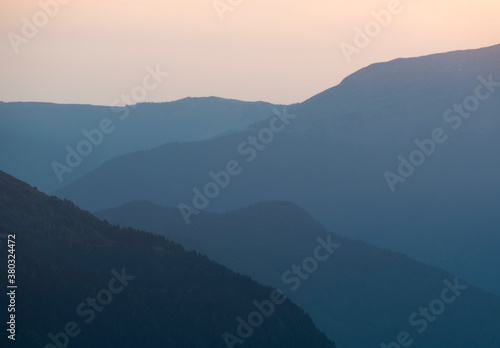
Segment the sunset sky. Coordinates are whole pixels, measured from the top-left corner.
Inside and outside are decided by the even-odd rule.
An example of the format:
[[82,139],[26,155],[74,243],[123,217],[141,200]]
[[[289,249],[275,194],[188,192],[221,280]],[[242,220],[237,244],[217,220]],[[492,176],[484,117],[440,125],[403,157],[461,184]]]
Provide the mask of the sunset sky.
[[[371,41],[369,45],[351,56],[352,62],[348,62],[339,47],[343,43],[354,45],[355,27],[363,29],[373,18],[371,12],[387,9],[394,0],[245,0],[141,0],[58,0],[0,0],[0,101],[26,101],[110,105],[119,96],[142,84],[148,66],[154,68],[158,66],[169,75],[155,89],[149,90],[145,101],[170,101],[188,97],[216,96],[251,101],[259,100],[288,104],[302,101],[338,83],[348,75],[372,63],[442,52],[491,46],[500,43],[500,0],[401,0],[399,10]],[[31,39],[23,37],[22,29],[28,19],[32,24],[35,19],[41,26]],[[48,6],[54,17],[41,14],[43,3],[57,3],[59,8]],[[14,51],[13,38],[23,38]],[[220,14],[213,6],[219,4]]]

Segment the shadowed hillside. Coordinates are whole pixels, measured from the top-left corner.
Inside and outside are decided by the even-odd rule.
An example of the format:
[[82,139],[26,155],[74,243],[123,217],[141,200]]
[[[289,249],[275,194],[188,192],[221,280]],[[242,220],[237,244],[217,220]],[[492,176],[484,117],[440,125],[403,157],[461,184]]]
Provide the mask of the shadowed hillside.
[[[437,347],[446,348],[467,348],[471,347],[498,348],[500,343],[500,298],[465,283],[449,273],[417,262],[405,256],[385,250],[329,232],[306,212],[294,204],[283,202],[262,203],[223,214],[202,213],[187,227],[178,209],[165,208],[146,202],[132,202],[119,208],[98,212],[98,216],[123,226],[130,226],[157,233],[208,256],[215,261],[264,283],[281,289],[309,313],[318,327],[342,348],[379,347],[381,342],[393,342],[401,331],[408,331],[414,341],[410,347],[421,348]],[[410,316],[440,299],[446,286],[446,281],[457,285],[460,295],[437,316],[431,318],[424,328],[421,316],[416,316],[412,325],[409,320]]]
[[[341,84],[289,109],[287,122],[267,120],[253,126],[249,131],[203,142],[186,144],[170,144],[145,152],[113,159],[56,194],[70,199],[80,206],[94,211],[118,206],[134,200],[145,200],[165,206],[187,205],[196,209],[221,212],[268,200],[285,200],[299,204],[329,229],[353,238],[358,238],[375,245],[404,253],[421,261],[444,269],[482,288],[500,294],[500,278],[496,276],[500,265],[500,255],[498,251],[500,220],[497,210],[499,191],[500,164],[497,154],[500,147],[500,44],[489,48],[440,54],[371,65],[345,79]],[[215,180],[210,174],[224,172],[231,161],[237,161],[241,169],[221,191],[207,202],[197,197],[197,191],[204,193]],[[280,130],[270,134],[271,127]]]
[[[181,246],[149,233],[112,226],[77,208],[70,202],[47,196],[0,171],[0,232],[15,235],[16,295],[15,325],[15,347],[39,347],[54,348],[49,335],[54,336],[62,347],[69,341],[68,347],[226,347],[222,335],[227,332],[237,336],[238,316],[245,318],[256,309],[254,301],[270,301],[272,289],[258,284],[247,277],[238,275],[194,252],[186,252]],[[245,347],[336,347],[316,329],[311,320],[299,307],[288,301],[275,306],[273,313],[245,339]],[[7,239],[1,239],[1,278],[7,280]],[[2,322],[7,323],[6,311],[2,310]],[[7,341],[5,333],[0,340]]]

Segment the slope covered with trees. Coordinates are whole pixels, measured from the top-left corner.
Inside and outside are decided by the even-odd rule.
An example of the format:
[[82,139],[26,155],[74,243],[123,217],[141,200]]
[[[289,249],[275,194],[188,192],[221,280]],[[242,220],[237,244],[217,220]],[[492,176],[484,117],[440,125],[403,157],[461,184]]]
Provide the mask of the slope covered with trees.
[[[98,216],[123,226],[131,226],[154,232],[204,254],[226,266],[259,281],[282,289],[287,296],[306,310],[320,329],[343,348],[380,347],[381,343],[394,342],[402,330],[409,332],[413,341],[411,348],[468,348],[472,347],[495,348],[500,347],[500,298],[475,287],[444,271],[418,262],[403,255],[379,248],[329,232],[306,212],[295,204],[284,202],[261,203],[223,214],[199,213],[187,227],[178,209],[161,207],[147,202],[132,202],[119,208],[98,212]],[[420,309],[439,305],[448,283],[457,284],[459,296],[443,308],[433,307],[429,320],[422,321]],[[409,318],[415,313],[413,323]],[[326,248],[317,248],[326,244]],[[435,311],[440,315],[431,315]]]
[[[15,347],[54,347],[51,335],[63,346],[74,347],[226,347],[223,336],[226,332],[237,336],[238,316],[248,320],[248,315],[256,310],[255,302],[270,300],[273,289],[258,284],[247,277],[238,275],[195,252],[186,252],[181,246],[149,233],[113,226],[76,207],[70,202],[48,196],[0,171],[0,233],[15,234],[16,295],[15,326]],[[275,307],[274,312],[263,320],[244,341],[244,347],[314,347],[335,348],[334,344],[318,331],[309,317],[296,305],[287,300]],[[3,285],[7,282],[7,239],[0,239],[0,277]],[[7,302],[0,313],[1,322],[7,323]],[[4,331],[2,347],[7,339]]]

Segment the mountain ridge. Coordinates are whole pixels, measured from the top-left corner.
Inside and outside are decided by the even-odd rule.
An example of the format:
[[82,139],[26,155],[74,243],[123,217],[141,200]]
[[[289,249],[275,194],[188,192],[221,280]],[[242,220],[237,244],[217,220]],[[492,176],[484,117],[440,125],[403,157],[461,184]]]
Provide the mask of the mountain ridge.
[[[146,200],[165,206],[193,205],[194,189],[201,190],[212,181],[209,172],[219,173],[232,160],[238,161],[243,170],[215,199],[211,199],[205,210],[220,212],[249,205],[257,201],[283,200],[296,202],[330,230],[335,230],[347,236],[400,252],[458,275],[470,282],[500,295],[500,280],[495,276],[500,260],[495,250],[500,222],[493,208],[500,194],[496,179],[500,174],[500,166],[496,153],[500,145],[500,121],[497,116],[500,105],[500,91],[496,90],[486,100],[482,100],[473,117],[463,118],[457,114],[462,123],[458,129],[444,114],[473,95],[481,82],[477,77],[500,79],[500,45],[489,48],[401,61],[403,65],[415,66],[414,62],[420,62],[412,71],[386,75],[380,84],[360,82],[353,88],[340,85],[313,102],[303,103],[289,108],[288,113],[297,115],[283,131],[274,133],[273,141],[260,148],[249,146],[249,139],[268,134],[269,121],[256,123],[244,132],[202,142],[179,145],[166,144],[144,153],[130,155],[108,162],[56,194],[70,199],[77,204],[94,211],[119,206],[134,199]],[[397,189],[393,193],[384,173],[400,174],[399,169],[419,147],[416,143],[428,142],[435,130],[441,130],[448,138],[397,184]],[[255,151],[255,162],[240,150]],[[469,253],[470,247],[483,252]],[[443,73],[451,69],[456,72],[450,75]],[[455,63],[445,57],[457,57]],[[415,81],[407,76],[420,76]]]
[[[123,154],[155,148],[166,143],[197,141],[244,129],[254,122],[268,118],[272,115],[272,109],[281,106],[262,102],[249,102],[213,97],[204,98],[186,98],[178,101],[161,103],[142,103],[120,107],[30,102],[1,103],[0,111],[0,168],[21,178],[45,192],[50,192],[61,188],[110,159]],[[92,134],[94,129],[106,128],[101,139],[94,134],[95,139],[90,139],[93,145],[89,153],[77,148],[78,144],[88,140],[84,130]],[[76,152],[81,151],[83,160],[76,166],[67,165],[68,147]],[[52,165],[56,162],[69,167],[59,179]],[[106,120],[108,127],[101,123]]]
[[[320,328],[342,348],[378,346],[396,336],[410,314],[438,294],[444,280],[453,281],[458,278],[440,269],[420,263],[403,254],[377,248],[362,241],[349,239],[328,231],[302,208],[291,202],[263,202],[225,213],[202,213],[187,227],[177,208],[160,207],[149,202],[136,201],[114,209],[98,212],[98,216],[122,226],[131,226],[153,232],[175,241],[187,248],[204,254],[216,261],[262,282],[280,288],[310,314],[316,324]],[[500,297],[467,284],[466,294],[458,300],[467,302],[449,309],[453,314],[439,320],[439,327],[421,336],[415,335],[414,347],[469,347],[464,340],[475,340],[475,346],[497,347],[486,343],[490,340],[499,340],[500,321],[495,319],[495,313],[500,312]],[[306,279],[292,281],[291,274],[283,278],[283,272],[312,254],[318,237],[340,245],[326,261],[318,263],[317,270],[311,272]],[[457,329],[467,317],[482,317],[466,333],[456,334]],[[474,314],[476,306],[483,307],[481,314]],[[479,304],[484,299],[488,304]]]
[[[16,285],[15,337],[18,345],[24,347],[44,346],[99,347],[139,347],[144,345],[186,347],[222,347],[227,345],[226,333],[239,340],[239,318],[246,318],[257,309],[253,302],[273,299],[274,289],[263,286],[245,276],[239,275],[195,252],[187,252],[181,246],[162,237],[128,228],[121,229],[102,221],[72,204],[47,195],[5,173],[0,170],[0,232],[15,235]],[[263,321],[250,327],[252,334],[244,336],[245,347],[274,347],[278,346],[335,348],[334,344],[316,329],[310,318],[301,308],[289,301],[279,300],[270,314],[269,305],[264,312],[269,314]],[[7,248],[1,247],[0,258],[7,260]],[[0,276],[7,280],[7,267],[1,267]],[[7,335],[3,335],[1,341],[7,343]],[[0,316],[8,321],[6,311]]]

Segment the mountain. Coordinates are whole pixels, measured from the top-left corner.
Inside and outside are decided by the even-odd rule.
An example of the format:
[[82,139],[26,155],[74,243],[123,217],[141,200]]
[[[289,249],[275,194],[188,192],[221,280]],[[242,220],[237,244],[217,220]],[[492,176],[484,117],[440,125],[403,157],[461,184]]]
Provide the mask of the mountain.
[[[262,102],[245,102],[211,97],[209,98],[186,98],[178,101],[163,103],[143,103],[119,108],[85,105],[63,105],[44,103],[0,103],[0,169],[9,172],[46,192],[51,192],[68,184],[113,157],[132,152],[146,150],[168,143],[197,141],[244,129],[250,124],[265,119],[270,116],[275,105]],[[90,149],[79,143],[89,141]]]
[[[286,295],[305,309],[312,317],[316,325],[342,348],[371,347],[383,347],[383,343],[392,348],[404,331],[410,335],[401,342],[416,348],[468,348],[473,347],[500,348],[500,298],[470,285],[446,272],[420,263],[400,254],[385,250],[329,232],[306,212],[294,204],[286,202],[266,202],[222,214],[201,213],[188,227],[178,209],[161,207],[148,202],[135,201],[121,207],[97,212],[98,216],[123,226],[131,226],[156,233],[206,255],[215,261],[261,282],[283,290]],[[450,295],[453,290],[457,296],[453,302],[444,298]]]
[[[334,344],[316,329],[310,317],[276,290],[258,284],[245,276],[238,275],[195,252],[187,252],[180,246],[161,237],[131,229],[121,229],[100,220],[69,202],[48,196],[0,171],[0,258],[2,262],[0,276],[4,284],[15,288],[4,288],[4,306],[0,315],[5,328],[2,337],[2,346],[59,348],[68,346],[73,347],[229,347],[241,344],[245,347],[316,347],[335,348]],[[7,343],[8,335],[16,341]]]
[[[341,84],[289,109],[242,132],[204,141],[184,144],[167,144],[151,150],[115,158],[56,193],[91,211],[120,206],[134,200],[145,200],[164,206],[180,206],[186,213],[188,223],[196,219],[192,209],[223,212],[261,201],[284,200],[298,203],[328,228],[342,235],[363,240],[380,247],[404,253],[418,260],[446,270],[482,288],[500,294],[500,278],[496,276],[500,266],[499,241],[500,216],[496,210],[500,195],[498,150],[500,146],[500,58],[500,44],[489,48],[440,54],[416,58],[401,59],[369,66],[346,78]],[[232,173],[227,181],[228,165]]]

